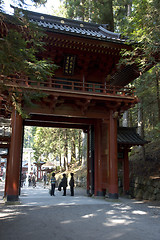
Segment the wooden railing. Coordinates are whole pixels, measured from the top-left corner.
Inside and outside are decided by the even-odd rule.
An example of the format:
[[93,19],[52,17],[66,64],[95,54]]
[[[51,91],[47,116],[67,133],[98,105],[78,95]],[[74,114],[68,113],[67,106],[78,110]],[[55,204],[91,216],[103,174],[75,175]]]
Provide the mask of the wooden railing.
[[134,95],[134,88],[124,87],[124,88],[116,86],[109,85],[98,83],[84,82],[86,83],[76,80],[60,79],[56,78],[48,79],[44,81],[36,81],[30,80],[26,78],[14,78],[16,77],[10,78],[6,78],[2,75],[0,78],[1,83],[3,81],[4,84],[16,87],[27,88],[35,88],[41,90],[58,91],[85,93],[89,95],[91,94],[102,95],[107,95],[120,96],[133,97]]

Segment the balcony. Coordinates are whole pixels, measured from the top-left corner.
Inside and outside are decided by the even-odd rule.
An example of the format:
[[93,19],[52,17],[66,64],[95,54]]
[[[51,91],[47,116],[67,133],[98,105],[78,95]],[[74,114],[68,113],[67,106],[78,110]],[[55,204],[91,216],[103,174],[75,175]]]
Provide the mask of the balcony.
[[39,90],[47,92],[57,92],[62,93],[60,92],[67,93],[84,94],[88,96],[89,95],[102,96],[112,96],[130,98],[134,98],[134,88],[124,87],[124,88],[116,86],[108,85],[102,83],[82,82],[78,80],[63,79],[57,78],[51,78],[44,81],[36,81],[30,80],[25,77],[25,78],[10,77],[6,78],[5,76],[1,76],[0,78],[0,82],[9,87],[13,87],[22,88],[33,90]]

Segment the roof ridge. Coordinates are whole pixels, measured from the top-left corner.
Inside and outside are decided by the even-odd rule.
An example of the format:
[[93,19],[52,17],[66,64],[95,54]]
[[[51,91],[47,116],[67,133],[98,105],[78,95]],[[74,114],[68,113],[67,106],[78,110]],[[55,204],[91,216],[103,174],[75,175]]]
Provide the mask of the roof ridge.
[[92,25],[97,27],[102,25],[103,24],[93,23],[95,22],[90,22],[79,20],[69,18],[61,17],[57,16],[44,13],[36,12],[20,8],[16,7],[15,7],[12,5],[10,5],[12,8],[17,9],[21,11],[31,13],[35,15],[40,16],[40,15],[49,18],[47,19],[53,18],[59,20],[57,19],[61,20],[65,20],[71,22],[83,23],[87,25]]
[[54,31],[54,30],[61,33],[65,33],[88,37],[100,40],[104,39],[102,40],[113,42],[119,42],[124,43],[124,39],[120,39],[120,34],[118,33],[113,32],[106,29],[107,24],[100,24],[91,22],[87,22],[83,21],[70,19],[62,17],[55,16],[42,13],[35,12],[28,10],[27,10],[12,6],[15,10],[16,11],[17,9],[21,15],[26,14],[26,15],[30,21],[37,24],[42,27],[51,29],[50,30],[50,31]]

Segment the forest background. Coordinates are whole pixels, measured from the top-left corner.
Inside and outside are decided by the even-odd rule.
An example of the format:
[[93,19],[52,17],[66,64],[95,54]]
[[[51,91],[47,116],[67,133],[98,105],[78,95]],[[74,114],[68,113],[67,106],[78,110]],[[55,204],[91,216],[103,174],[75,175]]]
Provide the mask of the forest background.
[[[122,52],[122,59],[121,64],[131,64],[135,61],[138,65],[141,73],[139,77],[129,85],[135,87],[137,95],[140,101],[136,106],[125,113],[120,120],[120,124],[131,127],[138,127],[138,133],[152,144],[150,151],[154,151],[152,147],[156,145],[156,149],[159,147],[160,139],[160,63],[159,59],[160,53],[160,4],[159,0],[98,0],[62,0],[59,8],[53,15],[61,16],[74,19],[105,24],[109,30],[121,33],[121,36],[125,37],[127,42],[133,43],[134,50],[131,52]],[[40,79],[48,75],[52,75],[56,66],[47,59],[44,61],[39,61],[36,57],[36,52],[45,45],[43,42],[39,42],[38,32],[29,25],[24,18],[23,26],[27,27],[32,34],[33,41],[32,48],[28,49],[20,33],[11,32],[6,36],[1,36],[0,55],[1,74],[6,74],[11,71],[20,73],[25,70],[26,74],[30,74],[33,79]],[[76,161],[76,149],[78,149],[78,162],[82,163],[82,133],[80,130],[66,129],[54,129],[40,128],[32,127],[34,128],[25,130],[24,147],[32,147],[35,151],[35,159],[38,161],[43,154],[45,162],[51,152],[54,157],[63,155],[67,157],[68,148],[70,149],[72,158],[71,162]],[[21,109],[18,103],[18,96],[15,92],[12,98],[12,103],[21,114]],[[28,8],[24,0],[14,1],[17,6]],[[33,0],[33,5],[46,4],[46,0]],[[146,161],[145,147],[142,147],[142,159]],[[25,92],[23,97],[26,101],[30,101],[28,96]],[[3,0],[0,0],[1,12],[3,12]],[[1,13],[1,27],[3,23],[3,16]],[[5,46],[11,46],[8,48]]]

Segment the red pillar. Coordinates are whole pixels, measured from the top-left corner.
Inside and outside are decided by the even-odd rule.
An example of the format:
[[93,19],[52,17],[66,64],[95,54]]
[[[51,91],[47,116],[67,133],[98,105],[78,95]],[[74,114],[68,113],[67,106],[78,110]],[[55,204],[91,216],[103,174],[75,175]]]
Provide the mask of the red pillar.
[[42,177],[42,176],[41,173],[42,175],[41,170],[41,164],[40,166],[40,181]]
[[[5,184],[4,197],[6,197],[6,190],[8,183],[7,185],[8,173],[8,167],[9,159],[9,155],[7,158],[6,172]],[[8,149],[8,151],[9,151],[9,150]]]
[[19,192],[20,176],[21,158],[21,154],[22,134],[23,131],[22,126],[22,119],[20,115],[14,110],[13,110],[12,114],[11,123],[12,127],[12,131],[10,147],[9,156],[9,161],[8,159],[7,164],[6,189],[6,193],[7,201],[16,201],[18,200]]
[[36,167],[37,165],[37,180],[38,178],[39,167],[37,163]]
[[116,199],[118,198],[118,168],[117,151],[117,118],[114,117],[114,113],[111,109],[110,114],[109,132],[109,190],[109,198]]
[[129,192],[129,163],[128,154],[128,150],[129,149],[125,148],[124,153],[124,162],[123,166],[124,170],[124,177],[123,182],[124,180],[123,186],[123,190],[125,194],[128,194]]
[[95,126],[95,169],[94,186],[95,186],[94,191],[94,195],[97,196],[103,196],[103,194],[101,186],[101,181],[102,183],[101,178],[101,143],[100,145],[101,135],[100,137],[101,133],[100,122],[101,121],[97,120]]

